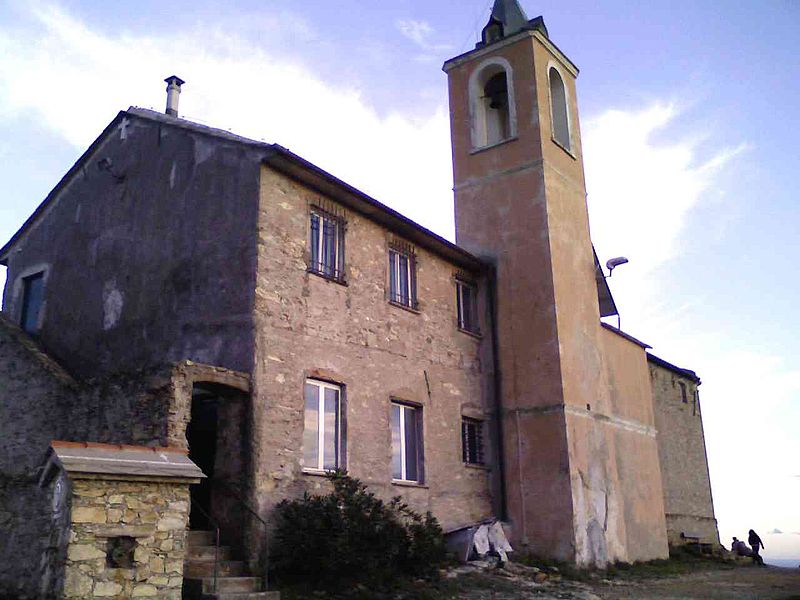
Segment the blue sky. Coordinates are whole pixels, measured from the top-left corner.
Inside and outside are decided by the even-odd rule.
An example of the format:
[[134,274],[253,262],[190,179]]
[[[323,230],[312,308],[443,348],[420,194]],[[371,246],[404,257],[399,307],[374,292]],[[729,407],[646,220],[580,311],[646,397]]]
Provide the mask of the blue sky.
[[[701,394],[715,502],[723,543],[753,527],[764,536],[767,556],[800,557],[800,434],[800,351],[797,343],[800,245],[797,195],[800,67],[796,33],[800,27],[800,3],[789,0],[765,2],[562,2],[522,2],[530,17],[543,14],[553,40],[581,69],[578,90],[593,236],[601,259],[624,254],[631,260],[611,280],[625,330],[650,343],[661,357],[697,371],[703,380]],[[4,193],[0,208],[0,239],[7,240],[117,111],[132,105],[164,109],[164,77],[175,72],[187,81],[181,100],[182,115],[258,139],[279,142],[448,238],[452,238],[452,184],[444,59],[472,48],[489,13],[490,0],[323,1],[197,2],[7,2],[0,3],[0,172]]]

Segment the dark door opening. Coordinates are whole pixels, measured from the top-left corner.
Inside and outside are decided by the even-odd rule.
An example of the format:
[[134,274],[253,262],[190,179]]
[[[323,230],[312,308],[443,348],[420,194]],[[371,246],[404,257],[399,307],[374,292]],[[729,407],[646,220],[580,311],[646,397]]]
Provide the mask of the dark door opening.
[[203,472],[207,477],[198,484],[191,486],[191,499],[190,528],[195,529],[206,529],[210,525],[206,516],[211,513],[211,499],[217,448],[218,396],[212,392],[196,386],[193,390],[192,398],[191,419],[187,426],[187,439],[189,447],[189,457]]

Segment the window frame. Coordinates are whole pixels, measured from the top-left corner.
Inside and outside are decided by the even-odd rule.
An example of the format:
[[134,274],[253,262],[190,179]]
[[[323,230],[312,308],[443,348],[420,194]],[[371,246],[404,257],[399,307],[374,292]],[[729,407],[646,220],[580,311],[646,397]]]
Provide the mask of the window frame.
[[[469,96],[470,136],[471,153],[481,152],[512,141],[517,139],[518,135],[516,103],[516,97],[514,89],[514,71],[509,61],[502,57],[495,56],[488,58],[477,65],[470,75],[468,85]],[[485,87],[489,80],[503,70],[506,74],[507,111],[507,137],[489,142],[485,95]]]
[[[547,73],[547,80],[550,109],[551,140],[571,156],[575,158],[573,147],[572,124],[572,119],[570,113],[569,92],[563,74],[552,62],[548,64]],[[560,139],[557,133],[557,124],[556,107],[555,103],[556,99],[553,92],[553,84],[552,73],[555,73],[560,85],[560,90],[563,97],[559,99],[563,104],[564,118],[566,130],[566,143]]]
[[[457,276],[455,279],[456,287],[456,312],[458,329],[463,332],[475,335],[480,335],[480,329],[477,306],[477,301],[478,289],[477,285],[473,282]],[[468,288],[471,292],[471,305],[468,311],[465,311],[463,288]],[[472,324],[466,322],[465,313],[469,318]]]
[[[391,304],[418,312],[419,305],[417,295],[417,257],[412,247],[401,247],[397,245],[390,245],[388,253],[388,297]],[[406,259],[405,273],[406,277],[405,290],[407,294],[406,298],[398,294],[402,271],[400,261],[401,257]]]
[[678,384],[681,396],[681,402],[684,404],[688,404],[688,390],[685,382],[679,381]]
[[[344,395],[345,389],[343,385],[310,377],[304,379],[304,407],[303,411],[304,417],[303,439],[306,432],[305,421],[306,408],[305,385],[312,385],[318,387],[317,402],[317,461],[314,466],[305,463],[306,451],[303,440],[302,456],[304,460],[303,471],[313,473],[327,473],[346,468],[346,425],[344,419]],[[325,467],[325,442],[328,434],[325,429],[325,389],[332,389],[338,393],[334,431],[335,440],[334,444],[335,454],[333,467]]]
[[[27,333],[34,336],[40,332],[41,328],[41,319],[42,309],[44,305],[45,283],[45,271],[41,270],[22,277],[22,288],[20,318],[20,328]],[[31,286],[34,281],[40,282],[41,288],[39,302],[38,306],[36,310],[35,321],[30,329],[26,325],[30,310]]]
[[[466,416],[462,416],[461,438],[462,444],[462,460],[464,465],[486,467],[485,453],[484,420]],[[468,442],[467,430],[469,426],[476,427],[476,432],[475,436],[476,442],[476,446],[474,454],[474,460],[472,460],[472,456]]]
[[[397,406],[400,410],[399,415],[400,477],[395,477],[394,469],[395,449],[394,440],[392,439],[391,449],[392,483],[421,485],[425,484],[424,455],[424,437],[423,406],[416,404],[393,399],[390,402],[390,439],[392,432],[392,413]],[[416,447],[416,479],[408,479],[407,451],[405,432],[407,428],[406,419],[407,411],[413,412]]]
[[[345,222],[344,218],[316,206],[310,206],[308,224],[309,229],[308,240],[309,249],[307,271],[334,282],[345,284]],[[334,255],[331,265],[324,263],[325,251],[325,231],[331,226],[334,230],[333,251]],[[317,229],[317,244],[314,243],[315,217],[319,224]]]

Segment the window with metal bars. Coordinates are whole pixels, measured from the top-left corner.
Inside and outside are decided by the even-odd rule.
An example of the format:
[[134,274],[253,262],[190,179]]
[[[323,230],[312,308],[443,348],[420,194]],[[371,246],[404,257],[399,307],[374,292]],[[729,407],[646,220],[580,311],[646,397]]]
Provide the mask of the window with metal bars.
[[309,271],[330,279],[340,282],[344,282],[344,223],[343,219],[313,207],[310,214],[310,258]]
[[463,330],[475,334],[479,333],[477,314],[477,291],[475,286],[463,280],[457,279],[456,282],[458,327]]
[[479,420],[465,417],[462,420],[462,454],[463,462],[467,464],[478,465],[484,465],[483,426],[483,422]]
[[414,309],[418,308],[417,297],[416,266],[415,254],[410,247],[393,247],[389,248],[389,300],[394,303]]

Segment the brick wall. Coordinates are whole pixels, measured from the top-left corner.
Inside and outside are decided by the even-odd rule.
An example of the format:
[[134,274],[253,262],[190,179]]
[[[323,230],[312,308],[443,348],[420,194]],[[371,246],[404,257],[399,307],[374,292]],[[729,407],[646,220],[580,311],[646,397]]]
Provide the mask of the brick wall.
[[[431,253],[417,248],[419,311],[414,312],[389,304],[386,296],[389,232],[354,212],[346,212],[346,286],[307,273],[310,206],[326,199],[264,166],[261,181],[261,210],[259,220],[259,265],[256,296],[256,358],[253,380],[255,499],[266,512],[280,499],[327,489],[324,478],[303,472],[304,381],[309,376],[344,385],[346,400],[346,468],[384,498],[401,494],[415,510],[431,510],[447,528],[493,515],[491,487],[496,470],[466,466],[462,461],[461,414],[485,418],[485,432],[492,432],[490,336],[479,338],[457,330],[455,267]],[[392,484],[390,405],[392,398],[413,403],[423,410],[425,482],[415,486]],[[480,302],[482,330],[488,332],[484,301]],[[496,458],[486,438],[489,465]]]
[[[719,544],[717,525],[714,514],[697,384],[695,379],[663,367],[651,361],[649,365],[655,410],[655,419],[663,485],[668,538],[671,545],[682,544],[681,533],[700,535],[703,542]],[[681,383],[686,387],[686,403],[682,400]]]

